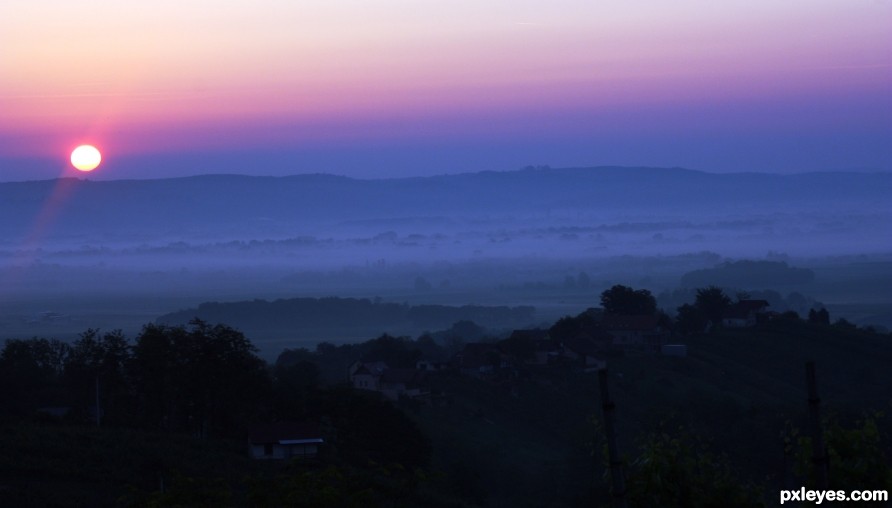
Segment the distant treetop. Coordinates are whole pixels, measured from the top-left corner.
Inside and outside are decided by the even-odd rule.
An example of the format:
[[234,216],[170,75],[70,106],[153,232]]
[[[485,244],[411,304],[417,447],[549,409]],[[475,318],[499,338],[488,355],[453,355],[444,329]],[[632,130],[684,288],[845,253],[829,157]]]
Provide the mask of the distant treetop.
[[601,304],[607,315],[654,315],[656,312],[656,300],[649,290],[643,289],[639,290],[635,290],[629,287],[621,285],[615,285],[609,289],[601,293]]

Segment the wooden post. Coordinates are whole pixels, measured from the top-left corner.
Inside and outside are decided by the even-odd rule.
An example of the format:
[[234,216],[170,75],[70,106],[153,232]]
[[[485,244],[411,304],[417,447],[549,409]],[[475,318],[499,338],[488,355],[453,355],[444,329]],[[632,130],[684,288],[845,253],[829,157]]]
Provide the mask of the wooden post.
[[611,494],[614,499],[614,504],[619,508],[626,508],[627,504],[624,475],[617,442],[615,426],[615,405],[610,399],[608,387],[608,372],[606,368],[598,371],[605,431],[607,439],[610,473],[612,484],[612,490]]
[[808,403],[809,411],[810,429],[812,440],[812,463],[816,481],[815,489],[820,490],[828,490],[828,458],[823,436],[823,432],[820,415],[820,399],[817,394],[816,383],[815,364],[813,360],[806,362],[806,378],[808,390]]
[[97,373],[95,380],[95,412],[96,410],[95,418],[97,427],[101,425],[101,410],[100,406],[99,383],[99,377]]

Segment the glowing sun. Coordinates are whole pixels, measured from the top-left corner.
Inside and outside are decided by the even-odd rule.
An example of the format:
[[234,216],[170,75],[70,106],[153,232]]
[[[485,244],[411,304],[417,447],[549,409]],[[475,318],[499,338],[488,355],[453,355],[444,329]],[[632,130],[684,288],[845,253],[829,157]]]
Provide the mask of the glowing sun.
[[81,171],[91,171],[97,167],[100,163],[102,158],[98,149],[91,145],[81,145],[73,150],[70,157],[71,164],[77,169]]

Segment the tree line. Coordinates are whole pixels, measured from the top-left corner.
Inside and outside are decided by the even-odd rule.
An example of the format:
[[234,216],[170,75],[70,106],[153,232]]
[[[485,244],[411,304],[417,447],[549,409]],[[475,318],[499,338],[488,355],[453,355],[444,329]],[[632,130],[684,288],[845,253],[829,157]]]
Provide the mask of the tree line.
[[184,310],[161,316],[157,322],[175,324],[185,323],[197,316],[209,322],[224,322],[244,328],[283,328],[326,329],[345,326],[343,322],[344,316],[350,316],[350,328],[371,327],[385,328],[406,323],[422,329],[431,329],[447,327],[458,321],[469,320],[485,326],[500,327],[525,326],[533,320],[535,308],[531,306],[490,306],[470,305],[458,306],[436,305],[411,305],[368,299],[328,297],[324,298],[302,298],[280,299],[273,301],[259,300],[235,302],[206,302],[193,309]]
[[[73,416],[113,424],[188,432],[197,435],[231,435],[255,418],[276,416],[269,408],[277,387],[291,374],[276,369],[301,364],[312,385],[318,384],[321,369],[327,382],[345,381],[347,364],[361,358],[387,359],[393,366],[412,366],[421,356],[442,361],[459,348],[464,337],[422,336],[407,349],[403,339],[386,336],[366,343],[337,346],[321,343],[314,354],[306,350],[285,350],[274,370],[258,357],[256,348],[241,332],[229,326],[195,319],[186,325],[147,324],[132,344],[120,331],[102,332],[91,328],[70,344],[52,339],[7,340],[0,356],[1,401],[9,414],[32,413],[41,406],[68,407]],[[703,332],[708,326],[721,323],[723,313],[735,302],[720,288],[713,286],[697,289],[694,302],[680,305],[674,317],[657,308],[656,298],[647,290],[615,285],[601,294],[600,303],[605,315],[656,316],[660,325],[678,335]],[[597,319],[590,311],[558,320],[550,329],[553,340],[598,330]],[[336,299],[334,308],[358,307],[364,315],[383,305],[364,300]],[[502,314],[516,318],[527,313],[516,309],[478,309],[456,308],[447,313],[451,316],[458,310]],[[830,325],[830,316],[825,309],[812,310],[807,318],[810,323]],[[431,320],[441,312],[437,305],[405,309]],[[295,301],[283,301],[259,306],[287,310]],[[786,312],[778,318],[799,321],[798,313]],[[845,320],[838,320],[834,326],[855,328]],[[453,335],[472,324],[462,320],[467,326],[453,326]],[[326,300],[312,300],[316,307]]]
[[[246,427],[257,421],[318,419],[334,437],[333,469],[289,473],[284,484],[272,481],[263,492],[279,502],[312,485],[324,485],[331,499],[368,491],[386,484],[411,499],[418,484],[413,475],[431,464],[431,443],[402,411],[390,404],[341,386],[324,388],[325,372],[331,373],[330,385],[346,379],[348,363],[361,358],[382,360],[393,366],[412,366],[421,357],[449,357],[451,344],[426,335],[415,340],[384,335],[364,343],[339,346],[323,343],[314,350],[286,350],[275,365],[266,365],[245,335],[230,326],[195,320],[184,326],[149,324],[131,342],[120,331],[102,332],[91,328],[70,344],[50,339],[9,340],[0,353],[0,399],[6,420],[32,418],[40,409],[68,407],[68,421],[176,433],[203,440],[218,438],[244,439]],[[600,302],[605,315],[655,315],[678,333],[697,333],[699,324],[717,319],[734,301],[716,286],[699,289],[695,301],[680,307],[674,318],[659,310],[650,291],[617,285],[603,292]],[[632,485],[637,493],[652,492],[668,471],[703,494],[712,485],[691,479],[712,466],[702,453],[678,444],[672,436],[656,435],[640,451],[641,460],[632,461]],[[591,312],[558,321],[551,329],[553,339],[566,329],[590,326]],[[522,356],[530,344],[519,336],[503,340],[505,348]],[[831,323],[826,311],[815,310],[808,319],[819,326]],[[848,437],[840,426],[838,451],[863,436]],[[856,442],[862,450],[879,449],[877,437]],[[374,480],[367,466],[376,463],[389,472]],[[470,483],[450,476],[447,482],[458,493]],[[859,453],[855,458],[882,461],[882,453]],[[697,325],[686,329],[683,313],[695,315]],[[682,493],[678,505],[663,501],[662,506],[684,506],[689,494]],[[733,481],[720,469],[722,482]]]

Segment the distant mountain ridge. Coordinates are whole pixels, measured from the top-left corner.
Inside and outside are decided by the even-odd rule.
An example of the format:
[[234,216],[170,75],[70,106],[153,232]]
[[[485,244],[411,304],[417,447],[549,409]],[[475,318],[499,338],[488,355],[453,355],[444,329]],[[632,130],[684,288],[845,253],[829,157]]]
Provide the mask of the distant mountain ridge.
[[892,192],[892,173],[811,173],[784,175],[757,173],[716,174],[678,168],[597,167],[593,168],[532,169],[504,172],[481,172],[422,177],[363,180],[327,174],[311,174],[280,177],[233,175],[210,175],[151,180],[122,180],[100,181],[69,179],[0,183],[0,242],[15,242],[32,233],[37,216],[54,214],[43,233],[50,238],[88,232],[132,239],[163,235],[190,234],[220,235],[237,238],[267,232],[311,231],[316,225],[383,218],[430,217],[516,216],[578,212],[612,214],[657,213],[667,215],[722,211],[798,212],[831,207],[888,213],[888,197]]

